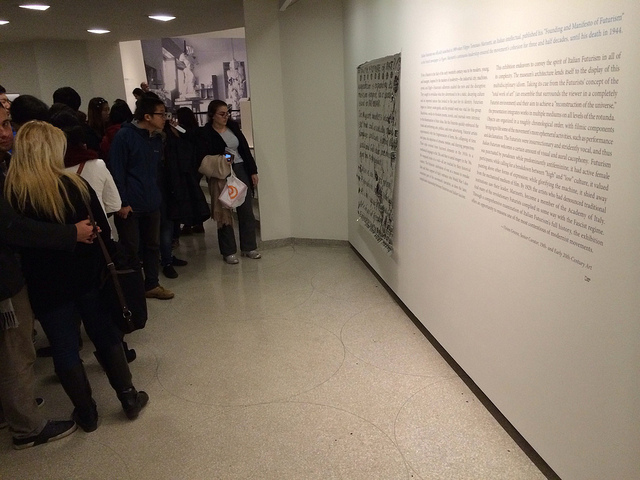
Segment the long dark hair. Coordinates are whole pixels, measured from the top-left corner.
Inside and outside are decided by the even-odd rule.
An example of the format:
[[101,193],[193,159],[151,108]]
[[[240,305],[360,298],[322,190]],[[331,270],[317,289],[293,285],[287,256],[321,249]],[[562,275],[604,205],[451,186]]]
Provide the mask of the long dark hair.
[[179,123],[183,127],[188,130],[198,127],[198,122],[194,113],[190,108],[186,107],[180,107],[176,112],[176,117]]
[[104,135],[106,125],[102,117],[102,109],[104,105],[108,103],[104,98],[100,97],[93,97],[89,102],[88,107],[88,111],[87,122],[90,127],[99,134]]

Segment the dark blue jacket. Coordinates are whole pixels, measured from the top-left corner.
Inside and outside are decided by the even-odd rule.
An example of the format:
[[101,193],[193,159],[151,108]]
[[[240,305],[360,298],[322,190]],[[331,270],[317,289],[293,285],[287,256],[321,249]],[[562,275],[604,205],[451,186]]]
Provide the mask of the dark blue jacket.
[[158,181],[158,177],[162,159],[162,139],[160,135],[151,136],[147,130],[128,122],[123,124],[113,139],[109,153],[108,167],[115,182],[122,200],[122,207],[131,206],[134,212],[151,212],[160,208],[161,200],[161,194]]

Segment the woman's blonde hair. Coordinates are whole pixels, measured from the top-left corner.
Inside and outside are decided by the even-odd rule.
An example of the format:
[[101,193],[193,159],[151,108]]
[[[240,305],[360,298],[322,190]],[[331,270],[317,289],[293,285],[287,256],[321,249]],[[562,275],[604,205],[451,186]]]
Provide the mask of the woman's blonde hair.
[[14,153],[11,159],[5,183],[4,194],[8,201],[20,212],[31,210],[37,214],[61,223],[65,223],[65,213],[68,207],[75,213],[75,207],[72,203],[62,181],[65,176],[80,192],[83,198],[89,201],[89,192],[85,183],[78,175],[66,173],[64,169],[64,156],[66,148],[66,137],[62,131],[48,123],[40,121],[31,121],[24,124],[19,130],[14,143]]

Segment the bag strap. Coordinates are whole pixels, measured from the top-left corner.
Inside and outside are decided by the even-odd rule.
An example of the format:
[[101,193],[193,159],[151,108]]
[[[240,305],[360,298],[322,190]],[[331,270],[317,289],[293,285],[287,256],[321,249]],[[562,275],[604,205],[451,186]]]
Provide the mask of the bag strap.
[[98,227],[89,204],[86,199],[82,198],[87,209],[90,221],[94,229],[110,274],[112,278],[115,290],[122,310],[122,314],[125,321],[129,322],[132,316],[132,313],[127,306],[126,301],[117,273],[114,263],[98,230]]
[[76,173],[77,175],[81,175],[82,172],[86,162],[81,162],[83,163],[80,163]]

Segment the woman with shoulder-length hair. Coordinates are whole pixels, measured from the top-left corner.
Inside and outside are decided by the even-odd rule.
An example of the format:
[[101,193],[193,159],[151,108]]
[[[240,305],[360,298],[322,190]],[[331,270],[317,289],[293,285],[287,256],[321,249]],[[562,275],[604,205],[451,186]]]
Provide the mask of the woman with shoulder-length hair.
[[[61,252],[42,249],[24,248],[21,256],[23,272],[29,288],[29,297],[33,310],[50,342],[55,371],[74,406],[73,418],[80,427],[89,433],[97,428],[98,413],[89,382],[77,349],[77,329],[73,319],[79,313],[89,337],[96,347],[96,354],[129,419],[136,418],[148,401],[148,394],[135,390],[122,346],[121,337],[102,301],[98,290],[105,261],[98,243],[78,244],[73,252]],[[109,224],[93,189],[80,176],[64,171],[65,135],[61,130],[45,122],[31,121],[22,126],[15,139],[14,152],[5,183],[4,195],[18,212],[37,220],[63,224],[73,224],[88,217],[88,204],[101,230],[101,236],[108,245],[111,241]]]
[[[214,100],[209,103],[208,110],[208,123],[202,127],[199,145],[198,159],[202,160],[206,155],[223,155],[226,149],[234,154],[231,167],[238,178],[249,187],[245,200],[242,205],[236,207],[238,219],[241,254],[246,257],[257,260],[262,257],[257,250],[256,229],[256,222],[253,212],[253,189],[258,185],[258,175],[256,163],[250,151],[249,145],[238,124],[229,118],[229,111],[228,106],[224,101]],[[225,222],[218,222],[218,240],[220,251],[226,263],[231,264],[239,263],[236,255],[237,248],[232,224]]]

